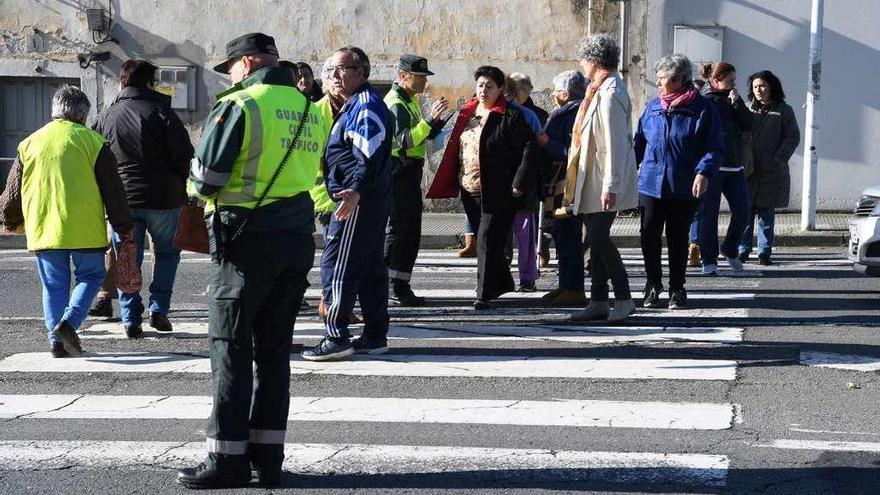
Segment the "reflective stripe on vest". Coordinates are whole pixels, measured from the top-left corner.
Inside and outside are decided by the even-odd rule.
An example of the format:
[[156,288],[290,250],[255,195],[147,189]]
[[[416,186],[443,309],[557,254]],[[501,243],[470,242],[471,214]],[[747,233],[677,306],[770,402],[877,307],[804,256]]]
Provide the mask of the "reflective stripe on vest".
[[104,215],[104,205],[94,172],[96,160],[106,141],[101,135],[78,123],[64,120],[53,120],[29,136],[18,145],[18,152],[22,165],[22,205],[28,249],[34,251],[49,249],[78,249],[101,248],[108,245]]
[[[245,117],[245,128],[241,150],[233,165],[230,178],[225,187],[217,195],[219,205],[253,208],[277,169],[299,125],[306,99],[295,87],[280,85],[256,84],[225,96],[220,100],[230,100],[241,108]],[[283,171],[265,199],[263,205],[310,190],[314,185],[327,136],[323,134],[323,114],[310,107],[297,147],[292,153]]]
[[[398,128],[399,124],[395,122],[395,135],[392,141],[392,156],[396,157],[400,156],[401,148],[405,148],[405,157],[424,159],[426,152],[425,140],[431,131],[431,126],[422,116],[420,107],[416,98],[411,97],[409,102],[405,101],[394,87],[385,95],[384,102],[390,111],[394,105],[402,105],[410,116],[409,128],[405,129]],[[417,145],[412,144],[418,141]]]

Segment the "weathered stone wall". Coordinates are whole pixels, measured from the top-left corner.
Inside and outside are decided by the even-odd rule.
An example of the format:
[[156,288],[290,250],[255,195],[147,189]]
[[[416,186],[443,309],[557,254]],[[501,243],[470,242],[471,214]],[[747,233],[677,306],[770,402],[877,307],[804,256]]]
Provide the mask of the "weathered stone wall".
[[[437,75],[431,78],[424,104],[442,95],[459,102],[473,94],[472,71],[483,63],[531,75],[536,90],[535,101],[551,111],[550,93],[553,77],[561,71],[579,68],[575,59],[575,44],[586,33],[592,16],[593,31],[619,32],[619,3],[602,0],[510,0],[495,2],[474,2],[470,0],[330,0],[319,2],[292,2],[284,0],[151,0],[113,0],[113,36],[118,42],[95,45],[86,24],[85,8],[107,7],[107,0],[0,0],[0,75],[52,76],[62,73],[54,68],[63,63],[65,77],[77,69],[77,53],[108,50],[113,55],[110,61],[81,71],[84,88],[99,110],[113,101],[119,83],[115,76],[121,63],[128,58],[146,58],[160,65],[190,65],[198,68],[197,111],[180,113],[196,140],[216,93],[229,83],[209,69],[224,57],[225,44],[231,38],[250,31],[262,31],[275,37],[283,58],[308,61],[317,69],[335,48],[348,44],[360,46],[368,52],[374,67],[372,79],[390,81],[396,76],[395,63],[400,53],[413,52],[426,56]],[[639,27],[646,19],[632,16],[630,74],[642,76],[644,57]],[[635,102],[642,102],[641,80],[630,80]],[[23,68],[22,61],[45,66],[39,74]],[[436,161],[431,157],[424,183],[429,184]],[[427,208],[446,208],[458,202],[440,202]],[[644,10],[633,3],[632,11]]]

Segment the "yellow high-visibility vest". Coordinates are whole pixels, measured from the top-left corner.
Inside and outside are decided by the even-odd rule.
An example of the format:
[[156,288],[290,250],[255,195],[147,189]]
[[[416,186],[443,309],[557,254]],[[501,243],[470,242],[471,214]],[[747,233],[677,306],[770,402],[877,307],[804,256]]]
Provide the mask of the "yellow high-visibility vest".
[[94,167],[100,151],[106,141],[102,136],[79,123],[65,120],[53,120],[23,140],[18,147],[18,155],[22,164],[22,205],[28,249],[32,251],[51,249],[85,249],[106,247],[108,243],[105,223],[104,204],[95,176]]

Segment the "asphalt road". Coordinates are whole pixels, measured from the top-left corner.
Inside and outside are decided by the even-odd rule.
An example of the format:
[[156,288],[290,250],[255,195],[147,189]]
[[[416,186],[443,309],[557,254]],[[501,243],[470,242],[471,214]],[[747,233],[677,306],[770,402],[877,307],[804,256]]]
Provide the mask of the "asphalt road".
[[[680,311],[640,310],[625,326],[574,326],[564,319],[577,308],[543,308],[535,293],[505,296],[494,310],[476,313],[471,308],[476,263],[440,250],[422,252],[412,285],[431,298],[427,308],[391,308],[393,354],[381,359],[312,366],[293,359],[292,396],[284,486],[271,492],[338,494],[345,493],[721,493],[880,494],[880,280],[853,274],[840,249],[783,248],[774,254],[774,267],[750,265],[736,276],[721,266],[719,277],[705,278],[689,271],[690,309]],[[179,270],[171,317],[177,331],[161,338],[146,326],[144,339],[126,340],[118,323],[89,319],[81,334],[87,354],[84,358],[55,360],[48,356],[41,316],[40,289],[32,256],[25,251],[0,251],[0,334],[0,493],[178,493],[173,470],[200,459],[211,376],[205,372],[208,260],[186,254]],[[320,334],[313,296],[312,307],[301,314],[294,340],[297,346],[313,344]],[[638,250],[624,250],[633,289],[638,294],[645,283]],[[554,268],[543,270],[538,289],[550,290],[556,281]],[[269,491],[253,488],[228,493],[261,493]]]

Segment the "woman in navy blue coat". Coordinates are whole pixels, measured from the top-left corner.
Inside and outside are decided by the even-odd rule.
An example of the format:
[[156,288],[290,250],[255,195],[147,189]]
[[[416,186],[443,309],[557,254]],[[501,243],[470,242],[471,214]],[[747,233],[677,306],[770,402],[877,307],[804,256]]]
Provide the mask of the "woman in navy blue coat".
[[640,167],[638,188],[641,213],[641,244],[645,265],[647,282],[644,293],[643,307],[660,307],[659,296],[663,290],[661,261],[662,237],[665,227],[669,260],[669,309],[679,309],[687,306],[687,295],[684,287],[686,270],[689,226],[699,199],[707,189],[708,179],[716,173],[723,159],[724,151],[722,127],[718,112],[714,105],[698,93],[692,83],[692,64],[685,56],[677,54],[661,58],[655,66],[657,95],[649,101],[640,119],[634,139],[636,160]]

